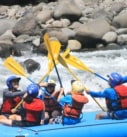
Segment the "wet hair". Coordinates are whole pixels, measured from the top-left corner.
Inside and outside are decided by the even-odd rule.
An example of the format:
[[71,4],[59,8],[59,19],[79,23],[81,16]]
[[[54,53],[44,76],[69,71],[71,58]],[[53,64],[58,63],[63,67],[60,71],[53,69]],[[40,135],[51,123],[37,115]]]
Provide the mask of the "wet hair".
[[28,95],[24,98],[24,101],[28,103],[29,105],[32,101],[33,103],[33,100],[35,97]]
[[71,84],[76,81],[77,80],[71,80]]

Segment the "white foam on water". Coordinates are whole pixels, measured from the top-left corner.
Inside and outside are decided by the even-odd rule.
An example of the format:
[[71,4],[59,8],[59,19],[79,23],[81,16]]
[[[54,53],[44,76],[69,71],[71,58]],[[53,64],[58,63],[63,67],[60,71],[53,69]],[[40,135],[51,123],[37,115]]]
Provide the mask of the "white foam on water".
[[[71,52],[70,54],[75,56],[79,59],[84,62],[87,67],[93,70],[93,72],[98,74],[106,78],[108,78],[106,76],[112,72],[118,72],[122,74],[123,76],[126,75],[127,75],[127,51],[126,49],[123,49],[119,50],[113,50],[103,51],[83,52],[78,53],[74,52]],[[101,91],[105,88],[108,87],[108,83],[104,80],[87,71],[78,70],[75,68],[71,66],[69,66],[71,70],[73,70],[78,78],[82,81],[83,81],[84,85],[89,89],[97,91]],[[27,59],[29,58],[33,59],[38,62],[39,62],[41,66],[40,70],[37,70],[32,73],[33,74],[28,74],[28,77],[34,81],[35,83],[36,81],[37,84],[47,71],[48,65],[48,61],[46,56],[39,56],[32,54],[32,56],[30,55],[22,57],[14,57],[14,59],[18,62],[22,62]],[[73,78],[74,79],[72,75],[64,67],[59,64],[57,67],[60,77],[63,86],[65,90],[65,93],[69,91],[70,91],[71,87],[70,82]],[[3,64],[4,60],[2,59],[0,59],[0,70],[1,74],[0,83],[1,90],[6,87],[6,83],[5,82],[6,80],[9,75],[13,75],[13,73],[8,70]],[[95,110],[100,109],[97,104],[91,97],[87,95],[90,101],[89,102],[84,108],[85,111],[91,111]],[[59,83],[56,73],[55,69],[53,69],[53,70],[50,74],[50,78],[55,80],[57,83],[57,85],[56,89],[59,89],[60,86]],[[24,90],[30,82],[27,78],[23,77],[22,78],[20,83],[21,89],[23,89]],[[105,107],[105,103],[104,99],[98,99],[97,101],[104,107]],[[0,97],[2,94],[2,92],[0,92]]]

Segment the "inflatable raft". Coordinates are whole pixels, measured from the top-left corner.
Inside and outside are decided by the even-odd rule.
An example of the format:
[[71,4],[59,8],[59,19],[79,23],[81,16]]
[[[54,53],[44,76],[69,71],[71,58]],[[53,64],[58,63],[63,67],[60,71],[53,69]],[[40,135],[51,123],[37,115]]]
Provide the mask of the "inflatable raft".
[[81,123],[73,125],[64,125],[60,124],[46,125],[31,127],[22,127],[24,128],[18,127],[14,127],[6,126],[1,124],[0,127],[0,136],[3,137],[127,137],[127,119],[123,120],[95,120],[95,116],[97,112],[86,112],[83,114],[83,118]]

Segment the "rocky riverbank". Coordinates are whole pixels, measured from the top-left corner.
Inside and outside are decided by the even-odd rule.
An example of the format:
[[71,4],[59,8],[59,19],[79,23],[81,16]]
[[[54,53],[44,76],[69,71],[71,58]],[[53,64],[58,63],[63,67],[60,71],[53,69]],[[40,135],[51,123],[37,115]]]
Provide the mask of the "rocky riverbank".
[[32,4],[28,4],[24,6],[16,5],[7,6],[3,5],[0,5],[0,57],[4,58],[12,54],[16,56],[22,56],[24,51],[30,50],[32,45],[32,52],[39,54],[43,54],[47,53],[44,45],[43,38],[44,33],[47,32],[49,33],[50,37],[55,37],[61,42],[63,50],[69,47],[70,49],[75,51],[97,50],[115,49],[126,48],[127,40],[127,0],[60,0],[46,3],[40,0],[41,2],[35,5]]

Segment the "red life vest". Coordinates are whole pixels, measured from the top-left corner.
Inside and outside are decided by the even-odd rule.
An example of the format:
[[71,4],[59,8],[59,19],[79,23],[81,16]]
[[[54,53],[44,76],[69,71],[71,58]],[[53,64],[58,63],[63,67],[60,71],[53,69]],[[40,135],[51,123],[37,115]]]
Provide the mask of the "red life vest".
[[16,97],[14,98],[8,98],[5,100],[4,101],[1,108],[1,113],[6,113],[11,114],[11,109],[16,107],[19,102],[21,101],[21,97]]
[[[45,96],[44,100],[45,104],[45,111],[47,112],[51,112],[55,110],[61,111],[62,109],[57,101],[58,95],[59,97],[60,92],[55,92],[55,91],[51,94],[52,97],[49,96]],[[54,97],[55,98],[51,98],[53,97]],[[54,99],[55,99],[55,100],[54,101]]]
[[79,118],[82,111],[83,105],[86,103],[88,103],[88,99],[83,95],[79,95],[73,94],[75,95],[72,95],[73,102],[72,105],[65,105],[63,109],[63,115],[69,117],[75,118]]
[[34,100],[30,103],[28,103],[24,102],[23,105],[24,110],[25,108],[26,114],[25,119],[26,121],[40,123],[41,119],[42,113],[45,109],[45,105],[43,101],[40,99],[37,98],[33,99]]
[[118,96],[118,98],[119,104],[122,109],[127,109],[127,86],[123,85],[118,85],[120,86],[117,86],[114,88]]
[[[114,89],[116,92],[117,96],[117,100],[106,100],[107,106],[110,111],[120,110],[125,109],[127,109],[127,86],[123,85],[117,85],[119,86],[115,86]],[[114,107],[113,105],[112,107],[112,103],[114,102],[118,105]]]

